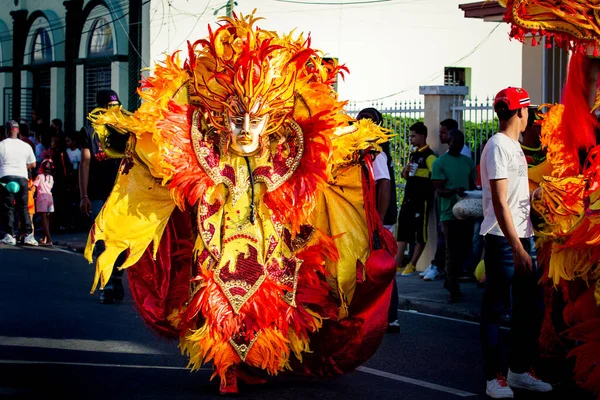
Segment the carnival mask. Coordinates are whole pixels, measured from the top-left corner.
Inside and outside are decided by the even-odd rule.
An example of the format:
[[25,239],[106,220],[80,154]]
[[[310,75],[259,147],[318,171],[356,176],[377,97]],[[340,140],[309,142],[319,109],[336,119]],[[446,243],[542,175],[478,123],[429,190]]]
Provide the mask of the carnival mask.
[[264,131],[268,121],[268,114],[260,117],[246,113],[233,115],[229,112],[228,116],[229,128],[231,134],[230,149],[235,153],[242,155],[250,155],[256,152],[260,145],[260,139],[261,135]]

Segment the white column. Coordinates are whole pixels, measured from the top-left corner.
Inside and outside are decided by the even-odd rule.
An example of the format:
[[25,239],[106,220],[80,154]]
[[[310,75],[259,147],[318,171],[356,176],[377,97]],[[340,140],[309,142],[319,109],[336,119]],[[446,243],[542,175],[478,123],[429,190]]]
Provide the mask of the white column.
[[63,67],[53,67],[50,72],[51,74],[51,82],[50,105],[50,119],[58,118],[65,122],[64,106],[65,98],[64,100],[65,92],[65,71]]
[[80,129],[82,127],[87,124],[83,117],[84,109],[84,101],[85,103],[84,94],[84,87],[85,83],[84,76],[84,65],[77,65],[76,68],[76,129]]
[[[447,151],[447,145],[442,145],[439,140],[439,126],[440,122],[448,118],[452,118],[452,112],[451,108],[454,98],[464,99],[470,88],[461,86],[420,86],[420,94],[425,96],[425,115],[424,122],[428,129],[427,142],[432,150],[438,155],[442,154]],[[419,261],[417,266],[417,270],[422,271],[426,269],[434,257],[437,246],[437,223],[432,206],[428,221],[428,241]]]
[[125,109],[129,109],[128,104],[128,63],[115,61],[111,63],[111,89],[116,91],[122,104]]

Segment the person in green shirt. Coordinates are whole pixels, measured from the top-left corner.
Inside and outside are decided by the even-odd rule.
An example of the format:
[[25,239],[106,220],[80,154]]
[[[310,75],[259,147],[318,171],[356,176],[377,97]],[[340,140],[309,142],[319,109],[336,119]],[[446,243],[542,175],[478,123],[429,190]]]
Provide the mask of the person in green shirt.
[[453,213],[453,207],[465,193],[467,189],[475,190],[476,172],[475,165],[472,159],[461,154],[464,143],[464,135],[458,128],[449,132],[449,148],[448,152],[439,157],[433,164],[432,177],[433,184],[438,195],[440,220],[442,231],[446,240],[446,258],[445,262],[446,278],[444,286],[450,293],[450,304],[459,301],[462,295],[458,281],[470,244],[470,240],[464,240],[472,237],[472,222],[465,220],[458,220]]

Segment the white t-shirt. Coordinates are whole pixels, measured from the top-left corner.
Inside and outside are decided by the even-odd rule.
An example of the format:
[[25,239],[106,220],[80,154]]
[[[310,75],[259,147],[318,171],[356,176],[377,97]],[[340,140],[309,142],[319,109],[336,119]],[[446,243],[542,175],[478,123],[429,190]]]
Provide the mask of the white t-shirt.
[[461,154],[466,156],[470,158],[472,157],[471,152],[468,146],[465,144],[463,147],[462,151],[461,149]]
[[530,218],[530,198],[528,180],[527,162],[520,143],[501,133],[496,133],[488,141],[482,153],[481,160],[481,174],[483,197],[484,219],[481,226],[480,235],[490,234],[504,236],[499,225],[493,208],[490,185],[490,180],[507,179],[508,183],[507,201],[513,220],[518,237],[523,238],[533,237],[533,230]]
[[35,156],[30,145],[19,139],[8,138],[0,142],[0,177],[9,176],[18,176],[26,179],[28,178],[27,169],[27,164],[34,163],[36,162]]
[[77,148],[73,150],[69,148],[66,150],[70,161],[72,165],[74,170],[78,170],[78,166],[81,161],[81,150]]
[[390,176],[389,171],[387,164],[387,158],[386,153],[382,152],[378,154],[373,162],[373,167],[374,177],[375,181],[382,179],[386,179],[390,180]]

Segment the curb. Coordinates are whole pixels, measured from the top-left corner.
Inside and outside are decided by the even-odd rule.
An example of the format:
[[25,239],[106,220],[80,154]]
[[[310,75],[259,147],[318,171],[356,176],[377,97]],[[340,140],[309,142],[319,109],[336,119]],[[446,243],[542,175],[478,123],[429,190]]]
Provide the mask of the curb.
[[83,254],[84,253],[85,245],[70,244],[69,242],[57,241],[55,241],[54,244],[56,246],[63,247],[69,250],[74,252]]
[[456,309],[456,305],[448,305],[441,303],[424,300],[410,298],[399,295],[399,309],[409,311],[413,311],[440,316],[462,320],[473,322],[480,322],[480,311],[461,309]]

